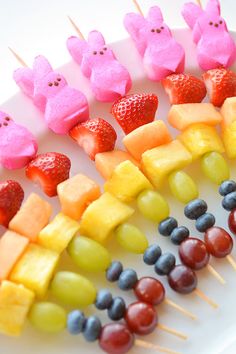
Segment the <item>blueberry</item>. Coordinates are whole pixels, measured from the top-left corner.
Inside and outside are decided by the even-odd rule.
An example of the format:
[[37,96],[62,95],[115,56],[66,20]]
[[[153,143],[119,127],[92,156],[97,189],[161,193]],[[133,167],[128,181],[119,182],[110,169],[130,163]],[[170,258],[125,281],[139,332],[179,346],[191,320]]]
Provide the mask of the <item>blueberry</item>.
[[178,226],[177,220],[176,219],[172,217],[168,217],[159,224],[158,229],[159,233],[164,236],[170,236],[171,232]]
[[104,310],[110,307],[112,303],[112,295],[109,290],[105,289],[102,289],[98,291],[95,303],[96,308],[100,310]]
[[143,261],[148,265],[154,265],[158,259],[161,255],[162,253],[161,248],[157,245],[154,244],[154,245],[149,246],[145,251],[144,255],[143,256]]
[[184,210],[184,213],[187,218],[192,220],[196,220],[197,219],[207,211],[207,204],[204,200],[200,199],[194,199],[187,204]]
[[92,342],[97,340],[100,336],[102,328],[102,325],[100,319],[96,316],[91,316],[87,318],[84,329],[83,334],[85,338],[88,342]]
[[123,318],[125,314],[126,310],[126,305],[124,299],[120,297],[114,297],[112,303],[111,307],[108,310],[108,315],[111,320],[116,321],[117,321]]
[[223,208],[227,210],[228,211],[230,211],[236,208],[236,192],[234,192],[236,191],[232,192],[228,194],[223,198],[222,203]]
[[75,335],[81,333],[83,330],[86,320],[85,316],[84,316],[83,312],[82,312],[78,310],[74,310],[68,314],[67,321],[67,328],[70,334]]
[[189,237],[189,232],[188,228],[184,226],[180,226],[180,227],[175,228],[172,232],[170,236],[171,242],[176,245],[180,245],[182,241]]
[[220,195],[225,196],[230,193],[236,191],[236,182],[232,180],[227,180],[223,182],[222,182],[219,188],[219,191]]
[[125,269],[121,274],[118,281],[118,285],[121,290],[129,290],[133,288],[137,282],[138,280],[137,274],[135,270],[131,269]]
[[108,281],[113,282],[117,281],[119,279],[121,272],[122,274],[123,268],[122,263],[118,261],[113,261],[109,267],[106,272],[106,277]]
[[206,213],[202,215],[196,220],[195,226],[196,228],[199,232],[205,232],[205,231],[213,226],[214,226],[215,222],[215,218],[213,214],[209,213]]
[[176,260],[174,255],[170,253],[164,253],[157,261],[155,264],[155,270],[158,275],[168,275],[175,266]]

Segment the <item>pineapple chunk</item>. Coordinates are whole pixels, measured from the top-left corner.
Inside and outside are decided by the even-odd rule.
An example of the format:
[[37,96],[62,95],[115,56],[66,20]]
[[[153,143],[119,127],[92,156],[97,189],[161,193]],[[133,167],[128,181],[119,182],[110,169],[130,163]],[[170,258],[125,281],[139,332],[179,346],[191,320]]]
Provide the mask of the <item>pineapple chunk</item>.
[[80,234],[91,238],[100,243],[104,242],[116,227],[120,224],[128,219],[134,212],[134,210],[128,206],[124,204],[107,192],[105,193],[99,198],[88,206],[82,217],[80,227]]
[[104,186],[104,190],[112,194],[116,197],[123,202],[130,202],[136,198],[144,189],[153,189],[152,185],[139,169],[131,162],[127,160],[118,165],[115,169],[110,179],[106,182]]
[[184,146],[179,140],[173,140],[171,143],[163,145],[147,151],[142,155],[142,170],[147,177],[156,188],[160,188],[166,177],[173,171],[181,169],[192,162],[192,157],[188,150]]
[[21,334],[26,318],[28,312],[33,302],[34,298],[34,293],[26,288],[22,285],[15,284],[9,281],[4,280],[0,287],[0,333],[13,336],[17,336]]
[[52,209],[51,205],[36,194],[32,193],[28,198],[21,208],[9,223],[9,228],[14,231],[29,238],[30,242],[35,242],[40,231],[44,227],[48,224],[50,217],[52,213]]
[[60,253],[64,251],[71,240],[79,230],[79,223],[67,216],[60,212],[40,233],[38,237],[38,244],[44,247],[52,250],[56,252]]
[[223,106],[222,104],[221,113],[223,118],[222,122],[222,126],[224,127],[229,126],[236,120],[236,97],[230,97],[225,100]]
[[190,126],[178,137],[187,149],[191,152],[193,159],[196,159],[209,152],[215,152],[224,153],[224,147],[222,142],[215,128],[204,124],[196,124]]
[[43,297],[46,293],[51,278],[53,274],[59,259],[59,255],[55,252],[44,248],[38,245],[34,244],[29,244],[29,245],[21,259],[17,262],[10,276],[10,280],[13,282],[19,283],[34,291],[39,298]]
[[223,127],[222,130],[222,137],[226,152],[227,156],[230,158],[236,158],[236,121],[233,122],[233,123],[228,126]]
[[98,184],[83,174],[79,174],[59,184],[57,188],[58,196],[61,204],[62,212],[73,219],[78,220],[80,219],[84,211],[89,204],[100,196],[100,188]]

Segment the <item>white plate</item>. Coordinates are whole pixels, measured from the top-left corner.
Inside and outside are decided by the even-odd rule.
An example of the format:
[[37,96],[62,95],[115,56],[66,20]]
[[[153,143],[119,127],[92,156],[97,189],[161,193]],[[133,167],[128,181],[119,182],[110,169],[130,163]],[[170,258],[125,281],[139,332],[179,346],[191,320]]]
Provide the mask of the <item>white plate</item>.
[[[186,342],[157,330],[152,334],[143,338],[147,341],[169,347],[184,354],[216,354],[220,353],[229,354],[236,352],[236,327],[235,323],[236,313],[235,301],[236,297],[236,274],[226,260],[217,260],[212,259],[211,263],[227,281],[226,285],[221,285],[205,270],[198,272],[199,288],[219,304],[219,309],[215,310],[193,295],[184,296],[174,293],[169,287],[165,278],[160,278],[166,286],[168,296],[179,304],[184,306],[198,316],[198,321],[192,321],[164,304],[158,308],[161,322],[187,334],[189,338]],[[93,178],[102,185],[103,180],[96,171],[94,164],[74,142],[68,137],[57,136],[46,129],[41,114],[29,99],[19,92],[0,107],[8,113],[18,122],[27,125],[38,138],[39,146],[39,152],[56,151],[67,154],[72,160],[72,175],[82,172]],[[0,354],[69,354],[92,354],[101,352],[96,344],[90,344],[85,342],[82,336],[72,337],[65,332],[59,335],[47,335],[39,332],[27,325],[23,335],[17,339],[0,336]],[[131,40],[127,39],[112,45],[115,53],[121,62],[125,65],[132,75],[133,85],[131,92],[155,92],[159,98],[159,105],[157,117],[165,120],[169,107],[168,100],[160,84],[150,81],[146,79],[141,60]],[[91,117],[103,117],[113,124],[119,135],[117,146],[122,147],[121,139],[123,134],[109,113],[111,104],[102,104],[95,101],[90,90],[88,80],[82,76],[79,66],[75,62],[71,62],[62,67],[58,71],[65,75],[70,85],[80,89],[87,95],[90,105]],[[217,192],[217,187],[205,179],[200,170],[198,161],[186,169],[193,176],[198,183],[201,195],[209,204],[209,210],[215,214],[219,226],[227,227],[227,213],[221,208],[221,199]],[[113,259],[120,259],[126,267],[134,267],[140,276],[146,275],[155,276],[153,269],[143,264],[141,256],[129,254],[120,248],[114,239],[109,242],[108,248],[112,251]],[[196,75],[201,75],[197,64],[195,48],[189,30],[175,30],[174,34],[176,38],[184,47],[186,51],[186,71]],[[152,223],[144,220],[138,213],[131,219],[144,230],[148,236],[150,243],[158,242],[164,250],[173,251],[177,256],[177,247],[171,244],[170,240],[158,235],[156,226]],[[187,225],[190,229],[192,236],[203,236],[194,230],[194,225],[183,216],[183,205],[174,200],[166,187],[162,192],[169,200],[171,207],[171,214],[179,220],[179,224]],[[0,180],[10,178],[18,180],[22,185],[27,195],[34,190],[43,196],[40,190],[24,177],[24,170],[11,172],[1,169],[0,174]],[[85,274],[96,284],[97,288],[109,287],[115,296],[119,294],[125,297],[128,303],[135,300],[133,294],[119,291],[116,286],[106,282],[104,275]],[[65,254],[60,264],[61,269],[76,269]],[[135,346],[130,353],[141,354],[146,351]],[[236,170],[233,160],[231,164],[232,178],[236,179]],[[104,323],[109,322],[105,312],[98,312]],[[50,200],[56,211],[60,209],[56,198]],[[86,309],[85,314],[95,313],[95,307],[91,305],[91,309]],[[236,253],[234,249],[232,254],[236,259]],[[150,354],[156,351],[147,350]]]

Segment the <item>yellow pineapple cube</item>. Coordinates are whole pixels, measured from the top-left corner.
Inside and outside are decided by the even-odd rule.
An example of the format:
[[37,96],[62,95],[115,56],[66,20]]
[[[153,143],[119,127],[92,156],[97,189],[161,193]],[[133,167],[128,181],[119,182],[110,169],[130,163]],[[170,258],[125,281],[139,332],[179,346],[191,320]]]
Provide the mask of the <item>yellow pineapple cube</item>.
[[227,156],[230,158],[236,158],[236,121],[233,122],[233,123],[229,125],[222,128],[222,137],[226,152]]
[[33,302],[34,298],[34,293],[30,290],[26,288],[22,285],[15,284],[6,280],[1,283],[0,290],[0,333],[13,336],[17,336],[21,334],[26,318],[28,312]]
[[139,169],[138,167],[134,165],[131,161],[127,160],[118,165],[113,172],[111,177],[104,185],[104,190],[112,194],[120,200],[124,202],[130,202],[135,198],[145,189],[153,189],[153,187],[149,181]]
[[166,177],[172,172],[183,168],[192,162],[192,157],[188,150],[184,146],[179,140],[174,140],[168,144],[165,144],[155,148],[147,151],[143,153],[142,158],[142,170],[146,176],[150,181],[156,188],[160,188]]
[[38,239],[38,244],[44,247],[52,250],[56,252],[60,253],[64,251],[71,240],[79,230],[79,223],[67,216],[60,212],[39,234]]
[[222,142],[215,128],[211,126],[204,124],[196,124],[190,126],[179,135],[178,138],[191,153],[193,158],[196,159],[209,152],[215,152],[224,153],[224,147]]
[[52,251],[35,244],[29,244],[29,245],[25,252],[21,258],[16,264],[13,269],[10,275],[10,280],[13,282],[19,283],[34,291],[39,298],[43,297],[46,293],[51,278],[53,274],[59,259],[59,255],[54,251]]
[[222,122],[222,126],[224,127],[229,126],[236,120],[236,97],[230,97],[225,100],[223,106],[222,104],[221,113],[223,118]]
[[114,229],[120,224],[127,220],[134,212],[132,208],[121,202],[109,193],[107,192],[102,195],[95,201],[88,206],[83,215],[81,220],[80,227],[80,234],[91,238],[100,243],[104,242],[111,234]]

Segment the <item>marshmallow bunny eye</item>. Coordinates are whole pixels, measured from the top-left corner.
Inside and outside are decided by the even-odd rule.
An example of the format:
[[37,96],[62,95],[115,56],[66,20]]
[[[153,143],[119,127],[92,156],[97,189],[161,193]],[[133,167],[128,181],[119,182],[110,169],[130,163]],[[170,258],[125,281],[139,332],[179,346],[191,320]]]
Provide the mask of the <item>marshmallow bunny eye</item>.
[[57,81],[60,82],[61,80],[61,78],[57,78]]
[[93,55],[97,55],[97,51],[93,51]]
[[164,26],[161,26],[162,31],[164,28]]
[[11,120],[10,117],[5,117],[5,121],[10,121]]
[[155,32],[155,29],[151,29],[151,32]]
[[53,85],[54,84],[50,82],[49,81],[48,86],[52,87]]
[[223,21],[221,20],[220,19],[219,24],[223,24]]
[[104,47],[103,50],[106,51],[107,49],[107,47]]
[[213,24],[212,20],[211,22],[210,20],[209,25],[212,26]]

